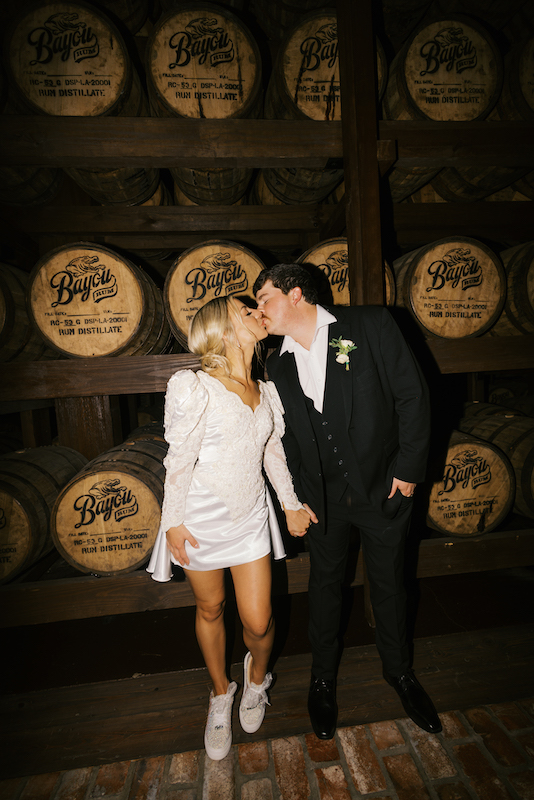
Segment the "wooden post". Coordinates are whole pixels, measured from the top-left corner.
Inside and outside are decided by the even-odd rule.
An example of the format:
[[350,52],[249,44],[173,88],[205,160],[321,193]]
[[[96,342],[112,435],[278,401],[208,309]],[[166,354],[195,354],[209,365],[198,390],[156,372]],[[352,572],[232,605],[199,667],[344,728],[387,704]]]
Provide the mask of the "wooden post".
[[65,446],[73,448],[90,460],[109,449],[118,443],[118,437],[114,434],[114,429],[110,397],[106,396],[59,398],[55,400],[59,444]]
[[351,304],[384,304],[384,286],[381,241],[379,187],[379,172],[377,154],[378,127],[376,105],[377,91],[375,39],[372,17],[372,0],[337,0],[337,10],[342,116],[347,231]]

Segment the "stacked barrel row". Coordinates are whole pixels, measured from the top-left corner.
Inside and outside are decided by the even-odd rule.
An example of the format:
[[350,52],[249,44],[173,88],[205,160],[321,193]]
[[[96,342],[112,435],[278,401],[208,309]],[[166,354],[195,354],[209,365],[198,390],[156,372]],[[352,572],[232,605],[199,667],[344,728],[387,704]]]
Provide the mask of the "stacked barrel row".
[[[38,261],[29,275],[8,265],[0,265],[0,360],[7,361],[59,357],[91,357],[160,354],[186,348],[189,324],[196,311],[211,298],[230,294],[251,296],[253,283],[265,265],[259,256],[241,244],[226,240],[208,240],[181,253],[170,265],[162,289],[158,288],[150,276],[130,259],[106,247],[80,241],[51,250]],[[451,339],[481,336],[520,336],[534,333],[534,240],[498,253],[482,242],[468,237],[449,237],[421,247],[384,266],[385,304],[406,309],[426,336]],[[322,303],[350,304],[347,238],[340,237],[320,242],[298,257],[298,262],[306,264],[318,280]]]
[[[310,0],[253,4],[259,23],[271,29],[270,18],[284,19],[275,29],[284,32],[267,81],[257,40],[236,9],[202,2],[166,3],[146,42],[144,76],[139,74],[140,62],[131,56],[127,30],[121,29],[98,6],[64,0],[33,5],[14,20],[7,34],[6,67],[10,92],[7,113],[90,116],[161,116],[194,119],[231,119],[242,117],[333,121],[341,119],[341,103],[336,12]],[[504,57],[487,29],[477,18],[452,14],[420,23],[388,65],[382,42],[376,41],[376,91],[385,119],[414,119],[435,122],[534,118],[534,88],[531,71],[534,37],[526,31]],[[272,167],[255,172],[250,168],[221,167],[209,170],[181,167],[171,168],[174,202],[188,204],[283,203],[323,202],[343,180],[342,164],[328,164],[322,169]],[[437,198],[446,201],[469,201],[483,198],[512,185],[531,200],[534,192],[527,168],[487,166],[483,170],[466,167],[436,169],[395,167],[388,177],[393,200]],[[105,204],[137,204],[173,201],[162,188],[159,169],[136,168],[67,169],[68,174],[97,202]],[[21,175],[7,169],[1,199],[6,202],[45,200],[58,182],[58,172],[28,167]],[[50,183],[32,191],[31,183],[43,184]],[[427,195],[415,194],[427,184]]]

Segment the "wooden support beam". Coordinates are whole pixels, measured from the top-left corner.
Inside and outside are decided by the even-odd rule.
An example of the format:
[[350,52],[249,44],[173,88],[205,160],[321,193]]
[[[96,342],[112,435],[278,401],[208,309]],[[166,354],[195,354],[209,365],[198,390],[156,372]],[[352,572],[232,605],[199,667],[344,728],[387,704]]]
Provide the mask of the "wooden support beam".
[[329,158],[343,158],[340,124],[309,120],[199,119],[134,117],[126,119],[119,117],[45,117],[2,116],[0,120],[0,136],[3,146],[0,156],[0,165],[24,164],[87,168],[116,168],[126,166],[220,168],[222,163],[227,167],[255,167],[296,166],[324,169]]
[[110,396],[92,396],[90,397],[78,397],[60,398],[56,400],[56,415],[58,430],[58,443],[63,446],[73,448],[90,460],[119,443],[120,438],[114,428]]
[[377,126],[376,97],[377,91],[375,37],[373,27],[371,0],[337,0],[337,14],[338,26],[342,116],[346,209],[346,220],[349,262],[349,280],[352,304],[384,304],[384,294],[380,220],[379,171],[377,157]]

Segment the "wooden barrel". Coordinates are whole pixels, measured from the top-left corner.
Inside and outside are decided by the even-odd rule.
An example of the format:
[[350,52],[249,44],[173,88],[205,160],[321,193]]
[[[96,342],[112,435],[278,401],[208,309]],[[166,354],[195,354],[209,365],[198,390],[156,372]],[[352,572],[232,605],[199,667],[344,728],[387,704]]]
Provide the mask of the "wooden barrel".
[[[455,15],[419,25],[396,55],[389,69],[389,77],[383,100],[384,118],[397,120],[426,119],[438,122],[476,120],[485,118],[496,104],[502,87],[502,63],[499,51],[489,33],[476,20]],[[394,202],[399,202],[435,178],[440,179],[443,171],[421,167],[413,170],[394,167],[388,177]],[[436,186],[438,194],[443,192]],[[508,183],[514,179],[512,174]]]
[[43,555],[53,549],[53,542],[50,536],[50,517],[54,503],[61,490],[87,463],[87,459],[75,450],[60,445],[27,449],[0,456],[0,582],[5,582],[13,578]]
[[500,404],[488,402],[472,401],[464,404],[464,416],[475,417],[495,416],[493,415],[503,416],[509,419],[513,418],[515,416],[525,416],[522,412],[516,411]]
[[501,416],[494,415],[483,417],[475,417],[469,416],[462,419],[459,426],[462,431],[478,437],[486,442],[492,443],[503,451],[509,459],[514,469],[516,478],[516,485],[514,511],[528,517],[534,517],[534,418],[514,415],[510,417],[505,414]]
[[224,119],[259,116],[261,108],[261,60],[257,44],[246,26],[231,11],[218,5],[202,2],[178,4],[160,19],[154,28],[147,44],[147,79],[152,110],[157,116],[176,116],[188,118]]
[[129,206],[142,205],[154,195],[158,188],[160,181],[160,173],[158,168],[121,168],[105,170],[99,169],[69,168],[65,170],[87,194],[102,205],[125,205]]
[[396,305],[406,307],[427,335],[449,338],[478,337],[496,323],[504,304],[506,292],[506,277],[501,261],[493,251],[481,242],[467,237],[447,237],[424,246],[397,259],[393,264],[397,287]]
[[186,348],[190,323],[196,312],[207,302],[215,297],[230,295],[245,295],[252,296],[252,287],[264,265],[258,257],[244,246],[233,242],[222,240],[210,240],[185,251],[176,259],[168,271],[163,292],[166,312],[173,333],[181,344]]
[[[350,305],[349,268],[348,246],[346,237],[338,237],[322,241],[305,252],[297,260],[297,264],[310,265],[316,270],[320,270],[326,280],[325,285],[320,292],[321,302],[339,305]],[[395,283],[393,273],[388,263],[384,262],[384,273],[386,305],[394,305],[395,293]]]
[[534,333],[534,241],[530,241],[503,251],[500,255],[506,271],[507,283],[506,301],[500,316],[488,335],[504,336],[517,335],[530,335]]
[[173,176],[175,184],[182,196],[186,198],[185,204],[200,205],[235,205],[242,204],[245,200],[245,194],[248,188],[252,174],[252,170],[237,168],[233,169],[224,167],[210,170],[205,170],[193,168],[174,168],[170,170]]
[[473,202],[481,200],[502,189],[508,187],[528,173],[528,169],[521,167],[509,167],[498,165],[493,166],[445,167],[431,180],[432,188],[445,200],[449,202]]
[[26,292],[29,278],[28,274],[17,268],[10,265],[0,263],[0,362],[15,361],[27,361],[44,360],[58,357],[57,352],[50,350],[34,329],[26,309]]
[[164,430],[164,426],[162,422],[152,421],[136,428],[129,434],[128,441],[149,440],[156,440],[160,442],[165,442]]
[[[180,206],[199,206],[201,204],[187,195],[177,183],[174,183],[173,194],[174,204]],[[247,194],[243,194],[231,205],[243,205],[248,203]],[[227,205],[226,201],[223,205]]]
[[428,500],[427,525],[447,535],[462,537],[480,536],[498,527],[512,509],[515,491],[515,478],[514,471],[506,454],[496,445],[454,430],[450,438],[443,462],[435,467],[436,472],[439,466],[440,477],[432,484]]
[[[273,119],[309,119],[325,121],[339,120],[341,116],[341,105],[338,50],[337,17],[335,10],[322,8],[306,15],[289,31],[280,47],[266,93],[265,104],[265,117]],[[377,92],[379,97],[385,88],[387,76],[387,64],[381,43],[377,39]]]
[[450,18],[446,17],[419,25],[398,53],[390,66],[389,77],[384,96],[383,106],[386,119],[426,119],[438,122],[451,121],[471,121],[485,118],[497,103],[502,85],[502,63],[499,51],[491,36],[482,25],[473,19],[456,15]]
[[88,463],[82,471],[66,485],[56,500],[51,517],[51,532],[56,547],[67,562],[83,572],[106,576],[132,572],[147,561],[155,541],[160,520],[165,470],[163,463],[168,445],[154,439],[128,441],[102,454]]
[[30,276],[27,293],[27,301],[30,317],[35,328],[48,346],[68,357],[83,357],[154,354],[163,352],[169,344],[171,333],[164,311],[162,294],[148,275],[125,258],[107,248],[84,242],[78,242],[60,247],[45,254],[34,267]]
[[262,178],[269,193],[273,195],[283,204],[295,204],[320,203],[335,190],[343,175],[343,170],[336,168],[320,170],[297,167],[278,167],[261,169]]
[[112,20],[92,5],[68,0],[53,0],[25,7],[8,32],[6,43],[6,58],[8,79],[14,92],[13,99],[22,113],[47,114],[57,116],[93,116],[112,115],[137,116],[146,105],[139,78],[132,66],[124,40]]
[[[260,116],[262,101],[261,59],[258,47],[248,28],[227,8],[203,2],[189,3],[175,7],[162,17],[154,28],[147,44],[147,79],[153,115],[201,119],[224,119]],[[174,180],[185,195],[198,204],[234,204],[245,194],[253,172],[251,168],[223,168],[204,170],[173,166],[170,170]]]
[[27,206],[40,205],[51,201],[58,194],[64,179],[64,174],[62,170],[54,168],[30,166],[1,166],[0,171],[0,203],[10,206]]

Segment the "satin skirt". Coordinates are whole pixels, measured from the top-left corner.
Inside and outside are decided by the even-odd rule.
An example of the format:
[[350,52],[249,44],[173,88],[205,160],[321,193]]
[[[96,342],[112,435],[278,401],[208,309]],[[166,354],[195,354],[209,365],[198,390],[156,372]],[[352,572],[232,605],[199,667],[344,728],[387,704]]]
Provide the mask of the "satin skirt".
[[[184,524],[200,545],[196,549],[186,542],[185,547],[190,563],[182,568],[198,571],[205,571],[235,566],[258,560],[273,551],[275,559],[283,558],[285,554],[283,543],[271,498],[265,486],[253,506],[238,522],[233,521],[225,503],[193,477],[187,497]],[[172,564],[177,564],[167,548],[165,532],[160,528],[147,570],[156,581],[169,581],[172,576]]]

